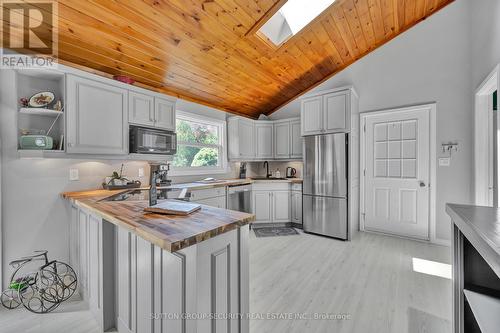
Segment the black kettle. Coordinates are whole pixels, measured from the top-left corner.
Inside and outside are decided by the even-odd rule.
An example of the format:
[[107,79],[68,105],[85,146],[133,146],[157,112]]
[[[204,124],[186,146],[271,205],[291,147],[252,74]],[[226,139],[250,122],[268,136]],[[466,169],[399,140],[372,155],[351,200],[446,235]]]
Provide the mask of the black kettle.
[[296,169],[291,167],[287,167],[286,170],[286,178],[295,178],[296,176]]

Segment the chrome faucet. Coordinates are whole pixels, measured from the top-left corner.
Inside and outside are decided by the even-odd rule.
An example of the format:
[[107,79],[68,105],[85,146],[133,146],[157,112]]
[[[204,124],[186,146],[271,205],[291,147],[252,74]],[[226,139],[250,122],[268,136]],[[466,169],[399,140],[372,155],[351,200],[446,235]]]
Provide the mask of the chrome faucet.
[[269,165],[268,161],[265,161],[264,163],[264,167],[266,167],[266,178],[270,178],[271,176],[271,174],[269,172]]

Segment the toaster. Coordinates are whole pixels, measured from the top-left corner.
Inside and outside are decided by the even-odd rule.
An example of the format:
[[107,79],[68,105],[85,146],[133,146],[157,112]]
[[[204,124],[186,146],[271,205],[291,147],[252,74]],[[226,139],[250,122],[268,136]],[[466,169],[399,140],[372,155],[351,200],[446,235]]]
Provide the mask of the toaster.
[[53,147],[53,141],[52,137],[44,135],[23,135],[20,139],[20,147],[21,149],[32,150],[51,150]]

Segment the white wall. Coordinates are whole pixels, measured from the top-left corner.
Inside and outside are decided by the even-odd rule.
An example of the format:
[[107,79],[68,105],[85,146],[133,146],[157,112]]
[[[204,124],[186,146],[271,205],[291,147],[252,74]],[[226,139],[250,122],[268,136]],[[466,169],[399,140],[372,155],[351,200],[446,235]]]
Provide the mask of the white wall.
[[[445,202],[469,203],[471,199],[472,163],[472,138],[473,128],[472,105],[472,86],[470,82],[471,68],[470,64],[469,7],[467,0],[458,0],[442,10],[355,63],[314,89],[316,91],[353,84],[359,94],[360,111],[363,112],[431,102],[437,102],[437,134],[438,156],[441,143],[456,140],[460,143],[459,152],[453,155],[451,167],[440,167],[437,171],[437,237],[444,240],[450,240],[450,220],[445,211]],[[294,101],[271,116],[275,119],[299,116],[300,105],[298,101]]]
[[[96,188],[100,187],[104,177],[119,169],[122,161],[96,161],[65,159],[17,159],[17,105],[15,83],[15,73],[10,70],[0,70],[0,141],[2,145],[1,159],[3,164],[0,169],[2,181],[1,185],[2,225],[0,232],[3,244],[3,287],[11,273],[8,262],[18,257],[29,254],[36,249],[48,249],[50,256],[62,260],[68,260],[69,252],[68,222],[65,202],[58,196],[61,192]],[[125,174],[133,179],[138,179],[144,184],[148,184],[149,166],[146,162],[134,162],[126,161],[125,166]],[[219,119],[226,119],[226,113],[190,102],[179,101],[179,109]],[[231,169],[229,173],[212,176],[219,178],[236,178],[237,166],[230,162]],[[69,181],[69,168],[78,168],[80,181]],[[201,178],[201,176],[171,177],[174,182],[186,182]],[[138,178],[138,168],[144,168],[146,177]]]
[[470,9],[471,17],[471,29],[472,37],[471,41],[472,55],[472,80],[473,88],[476,89],[479,85],[500,61],[500,1],[496,0],[482,0],[480,1],[471,1]]

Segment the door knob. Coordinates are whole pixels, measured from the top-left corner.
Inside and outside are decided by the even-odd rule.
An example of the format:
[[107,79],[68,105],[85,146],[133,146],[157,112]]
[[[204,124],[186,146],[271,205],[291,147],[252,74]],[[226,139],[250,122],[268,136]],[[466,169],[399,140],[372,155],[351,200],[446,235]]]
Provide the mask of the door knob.
[[425,187],[426,185],[423,181],[419,181],[419,186],[421,187]]

